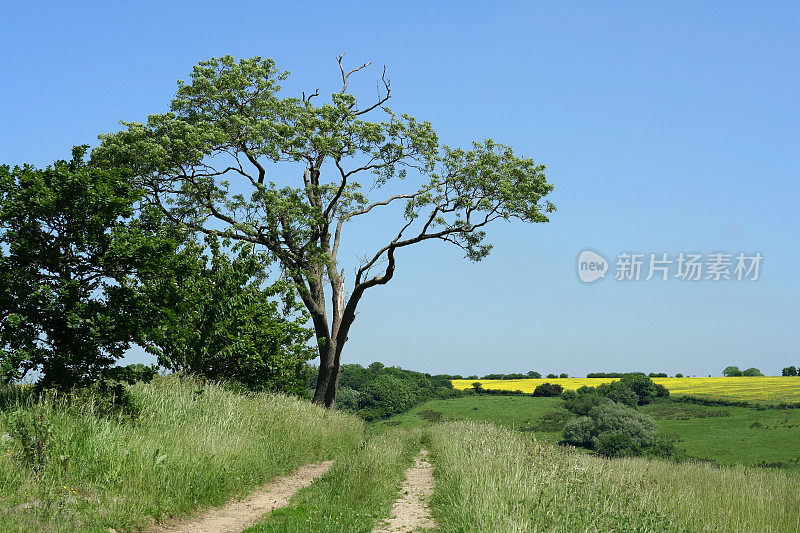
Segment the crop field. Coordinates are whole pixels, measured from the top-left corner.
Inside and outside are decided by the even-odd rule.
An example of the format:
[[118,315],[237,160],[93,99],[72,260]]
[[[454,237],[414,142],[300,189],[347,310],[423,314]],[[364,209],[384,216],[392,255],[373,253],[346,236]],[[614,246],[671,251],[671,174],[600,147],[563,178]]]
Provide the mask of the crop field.
[[[716,398],[766,403],[787,403],[800,402],[800,378],[789,377],[685,377],[683,378],[653,378],[654,382],[664,385],[673,394],[684,395],[688,394]],[[485,389],[516,390],[529,393],[542,383],[558,383],[567,390],[574,390],[582,386],[596,387],[601,384],[614,381],[618,378],[543,378],[537,379],[502,380],[453,380],[454,389],[469,389],[475,381],[480,382]]]

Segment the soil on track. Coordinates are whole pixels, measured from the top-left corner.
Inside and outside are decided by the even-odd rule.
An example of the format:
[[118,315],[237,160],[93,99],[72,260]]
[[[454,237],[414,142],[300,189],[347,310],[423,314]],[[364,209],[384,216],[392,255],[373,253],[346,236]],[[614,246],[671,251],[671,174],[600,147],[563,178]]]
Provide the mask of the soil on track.
[[263,515],[277,508],[287,506],[291,497],[300,489],[309,485],[330,468],[332,461],[327,461],[319,464],[309,464],[302,466],[291,474],[277,478],[263,488],[252,493],[245,500],[235,500],[220,508],[211,509],[193,517],[182,520],[173,520],[157,525],[150,529],[148,533],[239,533],[258,522]]
[[384,533],[411,532],[435,528],[436,524],[431,515],[427,502],[433,491],[435,484],[433,476],[433,467],[427,460],[427,451],[422,449],[420,455],[416,457],[414,466],[406,471],[406,479],[401,488],[401,496],[394,504],[391,518],[384,524],[376,528],[372,533]]

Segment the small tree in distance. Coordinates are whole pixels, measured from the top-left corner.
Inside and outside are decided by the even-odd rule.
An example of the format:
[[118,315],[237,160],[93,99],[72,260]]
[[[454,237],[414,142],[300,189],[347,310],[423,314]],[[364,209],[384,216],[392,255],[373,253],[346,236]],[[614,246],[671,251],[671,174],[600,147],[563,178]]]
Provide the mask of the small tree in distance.
[[727,366],[723,371],[723,375],[727,377],[738,377],[742,376],[742,371],[736,366]]

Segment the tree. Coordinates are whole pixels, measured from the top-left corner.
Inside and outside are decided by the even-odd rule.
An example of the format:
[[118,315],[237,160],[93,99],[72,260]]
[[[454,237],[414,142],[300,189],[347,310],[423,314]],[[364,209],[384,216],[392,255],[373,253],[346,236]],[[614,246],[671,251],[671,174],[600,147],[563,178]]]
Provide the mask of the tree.
[[723,371],[723,375],[729,377],[737,377],[742,376],[742,371],[736,366],[727,366]]
[[794,366],[790,366],[785,368],[782,370],[782,376],[797,376],[798,374],[798,369]]
[[[169,113],[150,116],[146,124],[127,123],[127,130],[104,136],[92,159],[94,164],[129,167],[153,204],[158,206],[171,218],[207,234],[222,235],[264,247],[278,260],[312,317],[320,363],[314,402],[334,406],[342,351],[356,316],[356,308],[367,290],[388,283],[394,275],[400,250],[430,240],[461,247],[469,260],[480,261],[491,251],[483,228],[496,221],[515,219],[530,223],[544,223],[556,207],[544,198],[554,188],[546,180],[544,166],[514,154],[511,148],[487,139],[465,150],[441,145],[431,125],[405,114],[397,115],[385,106],[390,97],[390,82],[382,75],[377,100],[362,107],[350,89],[350,77],[369,64],[347,70],[340,55],[341,88],[328,102],[316,105],[319,91],[298,97],[280,97],[280,84],[289,74],[278,70],[271,59],[252,58],[239,61],[229,56],[202,62],[193,69],[190,83],[181,82]],[[400,204],[403,218],[387,240],[361,257],[348,290],[339,254],[348,223]],[[270,181],[278,174],[295,176],[296,183]],[[330,300],[330,318],[325,307]]]
[[567,378],[570,376],[566,373],[562,373],[558,376],[561,378]]
[[135,268],[136,237],[125,223],[133,217],[133,205],[140,195],[126,174],[121,170],[88,168],[83,159],[87,147],[74,147],[71,161],[58,161],[42,170],[27,165],[13,168],[0,166],[0,250],[6,250],[0,261],[0,370],[5,380],[20,378],[32,371],[41,371],[40,386],[63,389],[90,384],[123,355],[135,335],[138,322],[126,278]]
[[281,281],[266,286],[265,259],[253,254],[252,245],[242,242],[228,249],[214,236],[207,236],[205,246],[188,238],[168,260],[160,262],[155,269],[139,273],[137,290],[150,320],[143,327],[143,343],[147,351],[157,356],[160,365],[171,370],[200,375],[210,379],[236,381],[254,390],[275,390],[297,394],[306,394],[304,362],[314,356],[307,343],[313,332],[303,326],[309,319],[295,301],[293,287]]
[[537,379],[541,378],[541,374],[535,371],[530,371],[526,374],[528,378],[533,379]]
[[756,377],[763,376],[763,375],[759,369],[752,367],[742,371],[742,376],[751,377]]

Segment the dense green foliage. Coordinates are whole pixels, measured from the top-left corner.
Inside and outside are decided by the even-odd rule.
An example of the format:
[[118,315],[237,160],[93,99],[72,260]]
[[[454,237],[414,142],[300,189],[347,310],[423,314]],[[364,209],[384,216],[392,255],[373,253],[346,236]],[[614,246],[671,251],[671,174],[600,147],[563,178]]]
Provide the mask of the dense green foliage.
[[29,166],[11,168],[0,166],[0,378],[7,380],[23,377],[32,371],[41,372],[40,386],[64,389],[74,385],[88,385],[119,359],[135,337],[140,319],[126,280],[140,263],[141,229],[127,224],[133,217],[133,204],[139,197],[124,171],[113,169],[101,170],[88,167],[83,160],[86,147],[75,147],[71,161],[59,161],[42,170]]
[[[342,366],[340,377],[340,396],[338,400],[339,407],[358,414],[367,420],[376,420],[407,411],[414,406],[430,398],[443,398],[459,396],[466,393],[453,389],[449,376],[425,374],[396,367],[386,367],[378,361],[365,368],[357,364],[347,364]],[[316,376],[311,375],[309,385],[316,381]]]
[[536,387],[532,394],[534,396],[557,396],[561,395],[563,391],[563,387],[559,384],[543,383]]
[[236,381],[253,390],[268,390],[305,394],[305,361],[315,355],[306,344],[313,332],[304,326],[309,316],[295,303],[293,287],[282,280],[266,285],[268,259],[253,253],[252,246],[239,245],[227,247],[215,237],[209,235],[204,246],[190,239],[186,240],[170,259],[161,263],[158,269],[139,274],[136,287],[141,303],[150,320],[143,326],[143,344],[149,352],[157,356],[159,364],[167,369],[202,376],[206,379]]
[[612,456],[623,455],[639,455],[649,448],[654,448],[658,441],[658,430],[654,421],[649,417],[628,406],[606,400],[589,410],[588,414],[571,420],[566,423],[563,432],[564,441],[573,445],[591,448],[604,455]]
[[723,371],[723,375],[727,377],[739,377],[744,376],[749,377],[753,377],[764,376],[759,369],[752,367],[747,369],[743,371],[736,366],[727,366]]
[[782,371],[782,376],[798,376],[798,368],[794,366],[788,366],[790,367],[785,367]]

